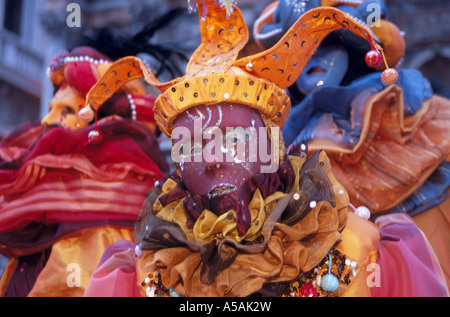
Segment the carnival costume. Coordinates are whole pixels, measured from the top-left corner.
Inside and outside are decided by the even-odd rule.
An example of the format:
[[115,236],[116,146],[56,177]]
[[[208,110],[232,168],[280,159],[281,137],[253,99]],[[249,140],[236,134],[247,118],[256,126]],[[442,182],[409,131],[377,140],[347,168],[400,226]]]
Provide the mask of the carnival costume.
[[[450,257],[448,245],[450,238],[450,209],[449,190],[450,178],[448,157],[450,149],[449,100],[434,94],[428,81],[417,69],[402,69],[398,71],[398,80],[395,84],[386,86],[380,79],[380,67],[369,67],[362,61],[369,45],[351,34],[337,31],[318,49],[322,55],[305,68],[304,79],[289,87],[292,97],[297,100],[286,123],[283,133],[286,144],[307,143],[311,150],[323,149],[329,154],[333,172],[349,193],[351,203],[357,206],[365,206],[370,209],[372,222],[380,215],[399,213],[407,213],[426,235],[438,257],[445,274],[448,286],[450,283]],[[255,37],[263,47],[279,40],[302,10],[332,5],[362,22],[369,20],[370,5],[377,5],[380,9],[381,19],[370,27],[375,39],[383,48],[387,63],[392,67],[400,64],[405,52],[406,44],[402,34],[396,25],[386,19],[387,9],[381,1],[283,1],[275,2],[265,9],[255,25]],[[351,62],[341,70],[337,69],[346,63],[346,57],[338,58],[339,54],[346,55]],[[319,67],[323,68],[321,73],[313,73]],[[333,73],[326,78],[325,72]],[[311,82],[306,84],[308,75]]]
[[[137,244],[120,241],[107,250],[93,275],[85,296],[369,296],[373,295],[422,296],[449,295],[439,265],[425,238],[408,217],[380,218],[378,226],[358,216],[350,209],[347,191],[334,177],[328,157],[324,151],[310,152],[304,144],[285,149],[281,137],[279,147],[271,148],[280,166],[273,172],[248,172],[262,162],[225,161],[177,161],[177,173],[157,182],[145,201],[135,231]],[[83,113],[96,113],[106,97],[128,80],[143,77],[163,92],[154,103],[155,120],[162,131],[172,138],[176,154],[180,128],[191,132],[196,120],[205,120],[200,127],[205,134],[210,129],[265,127],[270,131],[271,146],[278,141],[274,134],[288,119],[291,103],[284,90],[295,81],[309,58],[325,36],[337,28],[347,28],[371,42],[371,36],[365,27],[340,11],[332,8],[321,8],[307,11],[276,45],[267,51],[237,59],[237,55],[247,42],[248,32],[240,10],[226,1],[197,1],[202,42],[191,58],[184,76],[167,83],[160,83],[134,56],[116,61],[89,93]],[[386,273],[379,282],[369,283],[371,268],[381,262],[383,274],[404,264],[408,260],[408,267],[402,267],[402,275],[391,281],[392,275]],[[198,155],[195,143],[188,139],[193,146],[183,157]],[[253,136],[244,133],[241,139],[251,143]],[[259,144],[269,137],[269,132],[256,139]],[[211,187],[210,180],[216,178],[216,185]],[[229,154],[230,148],[223,148],[221,152]]]
[[[134,241],[134,225],[142,206],[142,197],[152,188],[155,181],[169,171],[169,166],[159,146],[153,112],[155,97],[147,92],[145,85],[139,80],[131,81],[109,99],[95,120],[81,120],[77,112],[84,106],[86,94],[117,57],[124,53],[116,48],[127,48],[126,54],[149,51],[131,45],[130,39],[120,40],[108,37],[111,41],[106,48],[104,38],[100,36],[95,39],[88,39],[89,45],[78,46],[69,51],[64,50],[53,59],[47,74],[55,89],[55,93],[49,105],[49,112],[40,123],[29,123],[12,132],[0,145],[0,252],[10,258],[1,280],[0,289],[3,296],[82,296],[101,257],[107,247],[117,241]],[[144,32],[136,35],[142,42],[156,30],[174,11],[154,23],[148,25]],[[108,56],[98,50],[108,51]]]

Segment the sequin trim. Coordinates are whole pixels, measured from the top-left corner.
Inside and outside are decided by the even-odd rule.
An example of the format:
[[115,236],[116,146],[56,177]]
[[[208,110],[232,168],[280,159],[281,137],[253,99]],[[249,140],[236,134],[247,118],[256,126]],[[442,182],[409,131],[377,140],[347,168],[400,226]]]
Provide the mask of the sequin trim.
[[317,297],[337,297],[342,296],[347,289],[348,286],[356,275],[359,267],[355,261],[353,261],[345,256],[338,250],[330,251],[332,258],[332,262],[331,273],[339,280],[339,288],[334,292],[327,292],[320,287],[322,277],[328,273],[329,262],[328,257],[325,257],[319,265],[311,271],[306,273],[302,273],[297,280],[294,281],[289,284],[281,295],[283,297],[307,297],[310,293],[305,296],[301,291],[303,284],[311,284],[317,292]]

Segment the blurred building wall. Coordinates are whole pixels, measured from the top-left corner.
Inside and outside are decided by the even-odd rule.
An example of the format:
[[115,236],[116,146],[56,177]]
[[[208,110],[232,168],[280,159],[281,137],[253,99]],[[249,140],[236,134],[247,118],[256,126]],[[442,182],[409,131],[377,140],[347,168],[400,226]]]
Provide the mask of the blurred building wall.
[[450,0],[407,0],[403,1],[397,0],[386,0],[388,11],[388,19],[395,23],[401,30],[405,32],[406,52],[403,62],[402,67],[418,69],[430,80],[434,93],[450,98]]
[[42,48],[46,46],[46,37],[38,16],[38,1],[32,0],[0,0],[0,136],[4,135],[20,124],[32,120],[38,120],[40,112],[40,103],[43,85],[42,84],[45,72],[45,53]]

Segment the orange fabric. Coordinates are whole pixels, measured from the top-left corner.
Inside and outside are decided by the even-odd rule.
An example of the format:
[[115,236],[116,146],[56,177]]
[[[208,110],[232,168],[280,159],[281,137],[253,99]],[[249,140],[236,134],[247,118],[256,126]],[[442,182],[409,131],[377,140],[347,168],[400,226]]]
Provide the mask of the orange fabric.
[[[38,277],[34,286],[28,295],[31,297],[79,297],[83,296],[92,274],[95,270],[103,254],[107,247],[117,241],[123,240],[134,241],[134,231],[126,228],[101,227],[80,232],[80,235],[75,237],[62,239],[53,245],[51,254],[46,265]],[[68,280],[74,277],[73,282],[77,281],[76,277],[78,272],[75,267],[79,268],[79,278],[80,286],[69,287]]]
[[425,212],[414,217],[413,218],[414,221],[423,232],[427,238],[431,245],[441,265],[448,286],[450,289],[450,213],[450,197],[442,203],[440,205],[428,210]]
[[[374,213],[385,211],[395,206],[412,194],[430,175],[450,153],[450,145],[448,137],[450,133],[450,126],[445,118],[450,118],[450,100],[436,96],[425,102],[423,108],[413,116],[404,118],[404,108],[402,91],[397,86],[393,85],[370,97],[364,106],[361,135],[358,144],[352,148],[343,147],[337,142],[321,139],[319,133],[308,145],[310,150],[316,150],[323,149],[327,151],[333,166],[333,172],[348,192],[352,203],[356,206],[366,206]],[[328,133],[329,126],[324,125],[321,129],[324,133]]]
[[348,218],[346,228],[343,230],[341,240],[335,248],[357,263],[358,269],[356,276],[352,280],[343,296],[348,297],[371,297],[371,290],[367,282],[369,275],[372,271],[369,265],[372,263],[376,263],[378,256],[378,243],[380,239],[379,229],[376,225],[350,212]]

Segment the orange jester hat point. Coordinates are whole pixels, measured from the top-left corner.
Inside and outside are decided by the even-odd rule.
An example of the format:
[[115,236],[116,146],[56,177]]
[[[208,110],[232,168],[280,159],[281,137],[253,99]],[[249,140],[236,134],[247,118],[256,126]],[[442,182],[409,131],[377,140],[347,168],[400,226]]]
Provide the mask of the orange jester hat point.
[[[173,123],[176,117],[190,108],[199,105],[213,105],[223,101],[239,103],[259,111],[282,129],[290,111],[291,102],[284,90],[296,81],[309,59],[326,36],[337,29],[345,28],[369,41],[374,51],[384,57],[382,49],[373,39],[369,30],[360,23],[341,11],[331,7],[319,7],[304,13],[272,48],[251,56],[237,59],[239,53],[248,42],[249,33],[241,12],[235,5],[228,6],[229,1],[217,2],[213,0],[197,0],[197,6],[200,19],[201,44],[194,52],[186,68],[186,75],[161,84],[139,58],[131,56],[114,62],[88,93],[85,107],[80,110],[80,116],[89,118],[93,116],[105,101],[126,83],[134,79],[143,78],[162,92],[155,101],[154,112],[156,123],[167,136],[171,137]],[[385,84],[392,84],[396,78],[394,69],[388,69],[390,73],[382,78],[390,81]]]

